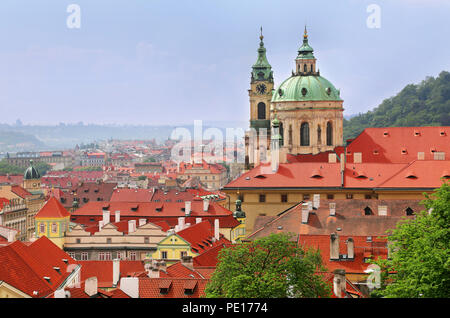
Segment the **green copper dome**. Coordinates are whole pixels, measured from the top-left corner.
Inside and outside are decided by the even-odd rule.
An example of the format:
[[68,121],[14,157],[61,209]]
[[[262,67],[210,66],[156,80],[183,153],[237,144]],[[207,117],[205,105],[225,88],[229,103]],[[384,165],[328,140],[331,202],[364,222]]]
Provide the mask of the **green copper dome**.
[[30,160],[30,167],[27,168],[24,173],[24,178],[25,180],[34,179],[39,179],[40,177],[40,175],[36,168],[33,167],[33,162],[34,161]]
[[272,102],[297,101],[341,101],[340,93],[326,78],[316,75],[309,75],[305,76],[295,75],[282,82],[278,89],[274,91],[272,98]]

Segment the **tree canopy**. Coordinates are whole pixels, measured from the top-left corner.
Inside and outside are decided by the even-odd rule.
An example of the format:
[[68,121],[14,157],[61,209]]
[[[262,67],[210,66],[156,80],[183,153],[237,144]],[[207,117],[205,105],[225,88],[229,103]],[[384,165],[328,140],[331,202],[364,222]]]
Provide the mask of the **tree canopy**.
[[306,251],[296,245],[298,244],[290,240],[291,236],[281,233],[258,239],[251,242],[247,242],[222,249],[219,253],[217,266],[205,291],[206,297],[213,298],[275,298],[298,297],[327,297],[331,295],[329,286],[317,272],[323,270],[321,255],[317,250],[310,249]]
[[432,195],[427,195],[423,202],[427,210],[419,213],[415,219],[399,222],[389,238],[391,252],[388,260],[378,260],[374,262],[382,269],[382,289],[373,293],[374,296],[412,298],[422,297],[445,298],[450,297],[450,187],[449,183],[445,183]]
[[428,77],[419,84],[409,84],[395,96],[384,100],[378,107],[366,113],[357,115],[348,120],[344,120],[344,140],[354,138],[366,128],[371,127],[396,127],[419,126],[450,126],[450,72],[442,71],[437,78]]

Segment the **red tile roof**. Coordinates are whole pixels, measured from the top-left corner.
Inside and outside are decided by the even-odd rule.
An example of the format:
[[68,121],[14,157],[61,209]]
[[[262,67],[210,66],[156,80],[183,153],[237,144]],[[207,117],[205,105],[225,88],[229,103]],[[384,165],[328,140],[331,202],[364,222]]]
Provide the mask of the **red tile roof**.
[[35,218],[62,218],[70,216],[70,214],[55,197],[50,197],[50,198],[39,211],[35,216]]
[[19,174],[21,175],[0,175],[0,184],[14,184],[21,185],[23,182],[23,174]]
[[27,197],[32,195],[32,194],[22,187],[18,185],[12,185],[11,187],[11,191],[20,197],[24,199]]
[[[288,232],[300,235],[328,235],[334,232],[339,228],[340,235],[348,235],[371,236],[386,235],[387,230],[395,228],[396,224],[403,219],[408,218],[414,218],[414,216],[406,216],[406,209],[409,207],[416,213],[424,209],[419,200],[357,200],[359,199],[347,200],[321,200],[319,208],[312,213],[309,212],[308,223],[302,224],[302,208],[301,204],[297,205],[290,209],[282,213],[277,217],[252,233],[247,237],[250,239],[266,236],[271,233],[284,232]],[[377,211],[379,206],[387,206],[387,216],[380,216]],[[336,204],[335,211],[335,216],[330,216],[329,205],[332,202]],[[373,215],[366,215],[364,210],[367,206],[373,211]]]
[[298,242],[299,245],[306,249],[310,248],[319,249],[322,257],[323,264],[329,272],[338,269],[344,269],[347,273],[364,274],[364,272],[371,263],[366,263],[364,259],[369,255],[374,259],[380,257],[385,259],[387,256],[387,248],[385,239],[375,237],[371,237],[371,242],[367,242],[367,236],[339,236],[339,255],[347,254],[347,247],[346,240],[351,237],[354,241],[354,259],[345,259],[337,261],[330,260],[330,235],[300,235]]
[[[83,281],[91,277],[97,277],[98,285],[99,288],[109,288],[113,286],[113,261],[101,261],[89,260],[87,261],[77,261],[81,266],[81,280]],[[120,277],[126,277],[132,273],[141,272],[145,272],[144,263],[140,261],[121,260],[119,268],[120,273]]]
[[154,193],[154,189],[133,189],[123,188],[119,188],[114,190],[111,197],[110,201],[113,202],[150,202],[152,199]]
[[[58,288],[71,273],[66,271],[69,265],[76,264],[71,257],[59,248],[45,236],[43,236],[31,244],[26,245],[18,240],[6,246],[0,247],[0,280],[4,281],[32,297],[44,297]],[[44,278],[44,277],[49,277],[50,283]],[[67,264],[61,259],[67,259]],[[59,266],[59,272],[54,268]]]
[[176,233],[178,235],[191,244],[191,248],[194,252],[199,254],[212,248],[218,245],[231,244],[231,242],[225,238],[221,233],[220,235],[220,239],[217,241],[214,240],[214,228],[212,224],[208,221],[202,221]]
[[204,293],[208,280],[204,279],[182,278],[155,278],[141,277],[139,280],[139,298],[197,298],[204,297],[205,293]]

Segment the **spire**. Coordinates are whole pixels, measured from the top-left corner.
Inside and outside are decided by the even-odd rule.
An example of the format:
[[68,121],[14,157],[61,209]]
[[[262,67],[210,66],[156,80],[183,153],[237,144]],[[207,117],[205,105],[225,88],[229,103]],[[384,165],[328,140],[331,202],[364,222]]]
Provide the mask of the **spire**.
[[273,82],[273,73],[271,69],[271,66],[268,61],[266,55],[266,49],[263,41],[264,37],[262,33],[262,26],[260,29],[260,44],[258,50],[257,49],[258,55],[257,60],[252,67],[252,81],[266,81]]
[[305,26],[303,38],[303,43],[301,47],[299,48],[298,53],[297,59],[309,59],[314,58],[313,53],[313,48],[309,45],[308,41],[308,37],[307,28],[305,24]]

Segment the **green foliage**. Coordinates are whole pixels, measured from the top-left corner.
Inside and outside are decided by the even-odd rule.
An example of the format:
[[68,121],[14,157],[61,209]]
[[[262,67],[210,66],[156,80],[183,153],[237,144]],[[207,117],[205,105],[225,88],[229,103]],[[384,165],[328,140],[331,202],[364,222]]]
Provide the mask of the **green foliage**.
[[[28,167],[25,168],[9,164],[6,160],[1,160],[0,163],[0,174],[2,175],[9,174],[11,175],[16,174],[24,174],[25,171]],[[41,176],[45,175],[47,171],[51,170],[51,166],[46,163],[42,162],[35,162],[33,165],[38,171]]]
[[143,162],[157,162],[157,160],[153,157],[149,157],[145,158]]
[[366,128],[371,127],[396,127],[419,126],[450,126],[450,72],[442,71],[437,78],[428,77],[418,85],[411,84],[406,86],[402,91],[395,96],[385,100],[375,109],[366,113],[357,115],[349,120],[344,120],[344,140],[354,138]]
[[48,164],[44,162],[37,162],[33,163],[33,165],[37,170],[41,176],[44,176],[51,168],[52,167]]
[[86,166],[84,167],[78,167],[73,169],[73,171],[101,171],[103,170],[101,166]]
[[13,175],[14,174],[23,174],[25,170],[25,169],[20,167],[8,164],[9,163],[5,160],[1,160],[0,163],[0,174],[2,175],[9,174]]
[[213,298],[274,298],[297,297],[330,297],[330,288],[320,275],[315,274],[318,270],[323,270],[320,252],[312,249],[305,251],[301,248],[297,247],[297,243],[290,241],[290,235],[284,234],[271,234],[270,236],[258,239],[252,242],[246,242],[222,249],[219,253],[217,267],[205,291],[206,297]]
[[399,222],[389,238],[392,253],[389,260],[380,260],[373,262],[380,266],[382,271],[382,289],[376,292],[374,296],[415,298],[420,297],[446,298],[450,297],[450,186],[447,182],[443,184],[432,196],[426,195],[427,199],[423,201],[426,209],[417,215],[415,219]]

